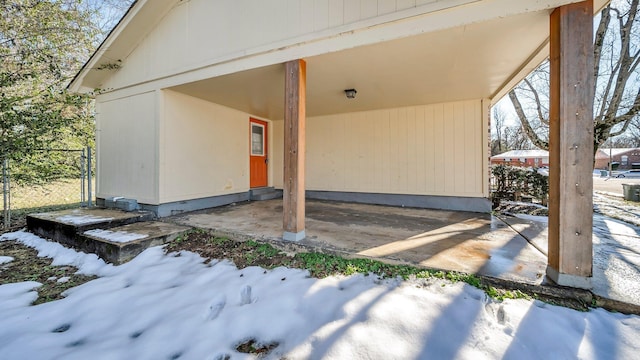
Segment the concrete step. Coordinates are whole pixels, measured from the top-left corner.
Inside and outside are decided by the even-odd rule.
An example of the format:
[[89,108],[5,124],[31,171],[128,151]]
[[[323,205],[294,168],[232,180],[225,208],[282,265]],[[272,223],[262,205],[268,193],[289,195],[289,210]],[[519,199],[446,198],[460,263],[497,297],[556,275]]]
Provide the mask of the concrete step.
[[[92,209],[82,208],[42,213],[31,214],[27,216],[27,229],[37,235],[82,251],[94,253],[107,261],[117,264],[128,261],[148,247],[162,244],[173,239],[178,234],[187,230],[188,228],[180,226],[173,227],[168,224],[149,222],[154,219],[154,213],[141,211],[129,212],[111,209],[91,208]],[[114,240],[109,240],[107,230],[114,232],[126,231]],[[130,232],[134,235],[126,235]]]
[[132,259],[148,248],[165,244],[172,241],[182,234],[192,228],[189,227],[155,221],[147,221],[120,226],[107,229],[102,229],[98,228],[85,231],[77,234],[74,248],[89,252],[94,253],[106,261],[115,264],[121,264]]
[[272,187],[267,187],[263,188],[253,189],[250,192],[250,200],[255,201],[274,199],[282,197],[282,190],[277,190]]
[[113,227],[120,226],[137,222],[153,220],[154,216],[152,212],[126,212],[119,210],[95,208],[81,208],[32,214],[27,216],[27,226],[28,230],[40,236],[65,244],[70,244],[77,233],[81,233],[85,231],[98,228],[107,229]]

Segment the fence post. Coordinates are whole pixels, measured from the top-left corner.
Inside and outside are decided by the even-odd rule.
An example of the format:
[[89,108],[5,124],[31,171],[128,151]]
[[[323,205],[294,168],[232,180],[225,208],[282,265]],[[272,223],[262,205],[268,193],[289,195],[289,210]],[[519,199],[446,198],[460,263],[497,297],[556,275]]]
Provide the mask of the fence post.
[[91,147],[87,146],[87,179],[88,185],[87,183],[88,194],[87,203],[89,208],[93,207],[92,200],[92,171],[91,160],[92,156],[91,151]]
[[86,201],[85,194],[86,196],[85,189],[85,161],[86,157],[85,156],[85,149],[82,149],[80,162],[81,172],[81,206],[86,206]]
[[10,226],[11,219],[10,202],[10,183],[9,164],[9,160],[5,158],[2,162],[2,171],[3,193],[3,207],[4,223],[4,227],[8,229]]

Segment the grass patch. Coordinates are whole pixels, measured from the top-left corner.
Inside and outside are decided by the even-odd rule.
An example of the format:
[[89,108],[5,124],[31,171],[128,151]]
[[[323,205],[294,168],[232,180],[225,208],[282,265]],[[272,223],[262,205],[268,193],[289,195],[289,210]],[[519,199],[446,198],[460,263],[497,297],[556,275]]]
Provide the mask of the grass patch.
[[[0,255],[13,257],[14,259],[10,262],[0,265],[0,285],[4,284],[28,281],[35,281],[43,284],[36,289],[38,293],[38,298],[32,303],[35,305],[63,298],[62,293],[66,290],[94,279],[97,277],[74,274],[78,269],[71,266],[51,266],[52,259],[37,256],[37,251],[31,248],[14,241],[4,241],[0,243]],[[61,279],[66,281],[58,281]]]
[[464,282],[470,285],[483,290],[491,297],[499,300],[521,298],[529,299],[529,295],[517,290],[499,289],[483,284],[482,279],[474,275],[450,271],[426,269],[408,265],[394,265],[371,259],[361,258],[347,258],[337,255],[314,252],[303,252],[290,256],[269,244],[253,240],[243,241],[236,241],[225,237],[221,237],[201,229],[196,229],[185,234],[166,246],[166,252],[185,250],[198,253],[209,261],[213,259],[229,259],[239,268],[250,266],[258,266],[268,269],[282,266],[292,268],[308,270],[312,277],[319,278],[335,275],[343,275],[348,276],[360,273],[366,276],[372,275],[380,278],[425,279],[431,278],[448,280],[454,282]]
[[270,351],[277,347],[280,343],[274,342],[275,343],[262,344],[258,342],[254,339],[250,339],[243,342],[236,346],[236,351],[242,353],[253,354],[260,358],[268,355]]

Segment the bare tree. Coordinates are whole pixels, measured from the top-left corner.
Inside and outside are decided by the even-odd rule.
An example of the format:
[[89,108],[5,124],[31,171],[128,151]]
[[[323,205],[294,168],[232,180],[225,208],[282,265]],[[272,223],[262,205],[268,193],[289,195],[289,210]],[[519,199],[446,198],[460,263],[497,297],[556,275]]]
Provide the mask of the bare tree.
[[[595,74],[596,73],[594,107],[594,152],[609,138],[623,134],[640,114],[640,70],[638,66],[640,59],[640,20],[637,15],[640,8],[639,0],[613,0],[611,4],[603,9],[597,21],[594,44]],[[548,149],[548,140],[549,68],[548,61],[546,61],[520,84],[508,93],[524,132],[533,144],[539,148]]]
[[500,107],[494,107],[492,112],[491,133],[492,138],[491,155],[495,155],[504,152],[505,147],[503,133],[503,129],[505,125],[506,115],[504,111]]

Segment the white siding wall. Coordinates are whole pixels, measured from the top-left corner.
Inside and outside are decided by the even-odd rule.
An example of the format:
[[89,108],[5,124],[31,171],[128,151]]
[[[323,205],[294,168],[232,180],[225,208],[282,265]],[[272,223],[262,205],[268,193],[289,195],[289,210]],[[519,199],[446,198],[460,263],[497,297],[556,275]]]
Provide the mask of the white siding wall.
[[233,0],[192,0],[178,3],[126,59],[123,59],[123,66],[102,88],[121,88],[125,86],[230,59],[242,57],[254,52],[271,49],[264,46],[276,44],[281,48],[289,39],[292,44],[296,42],[291,39],[330,29],[437,1],[432,0]]
[[157,204],[158,200],[157,163],[157,105],[155,92],[149,92],[124,98],[103,102],[98,99],[97,108],[97,197],[104,198],[119,196],[134,198],[143,203]]
[[163,90],[164,114],[160,121],[160,202],[162,203],[249,191],[249,115],[235,110],[172,91]]
[[[484,166],[487,157],[486,134],[481,100],[466,101],[315,117],[307,118],[306,189],[313,190],[382,193],[478,197],[486,196]],[[282,188],[283,121],[273,123],[274,142],[274,186]]]

